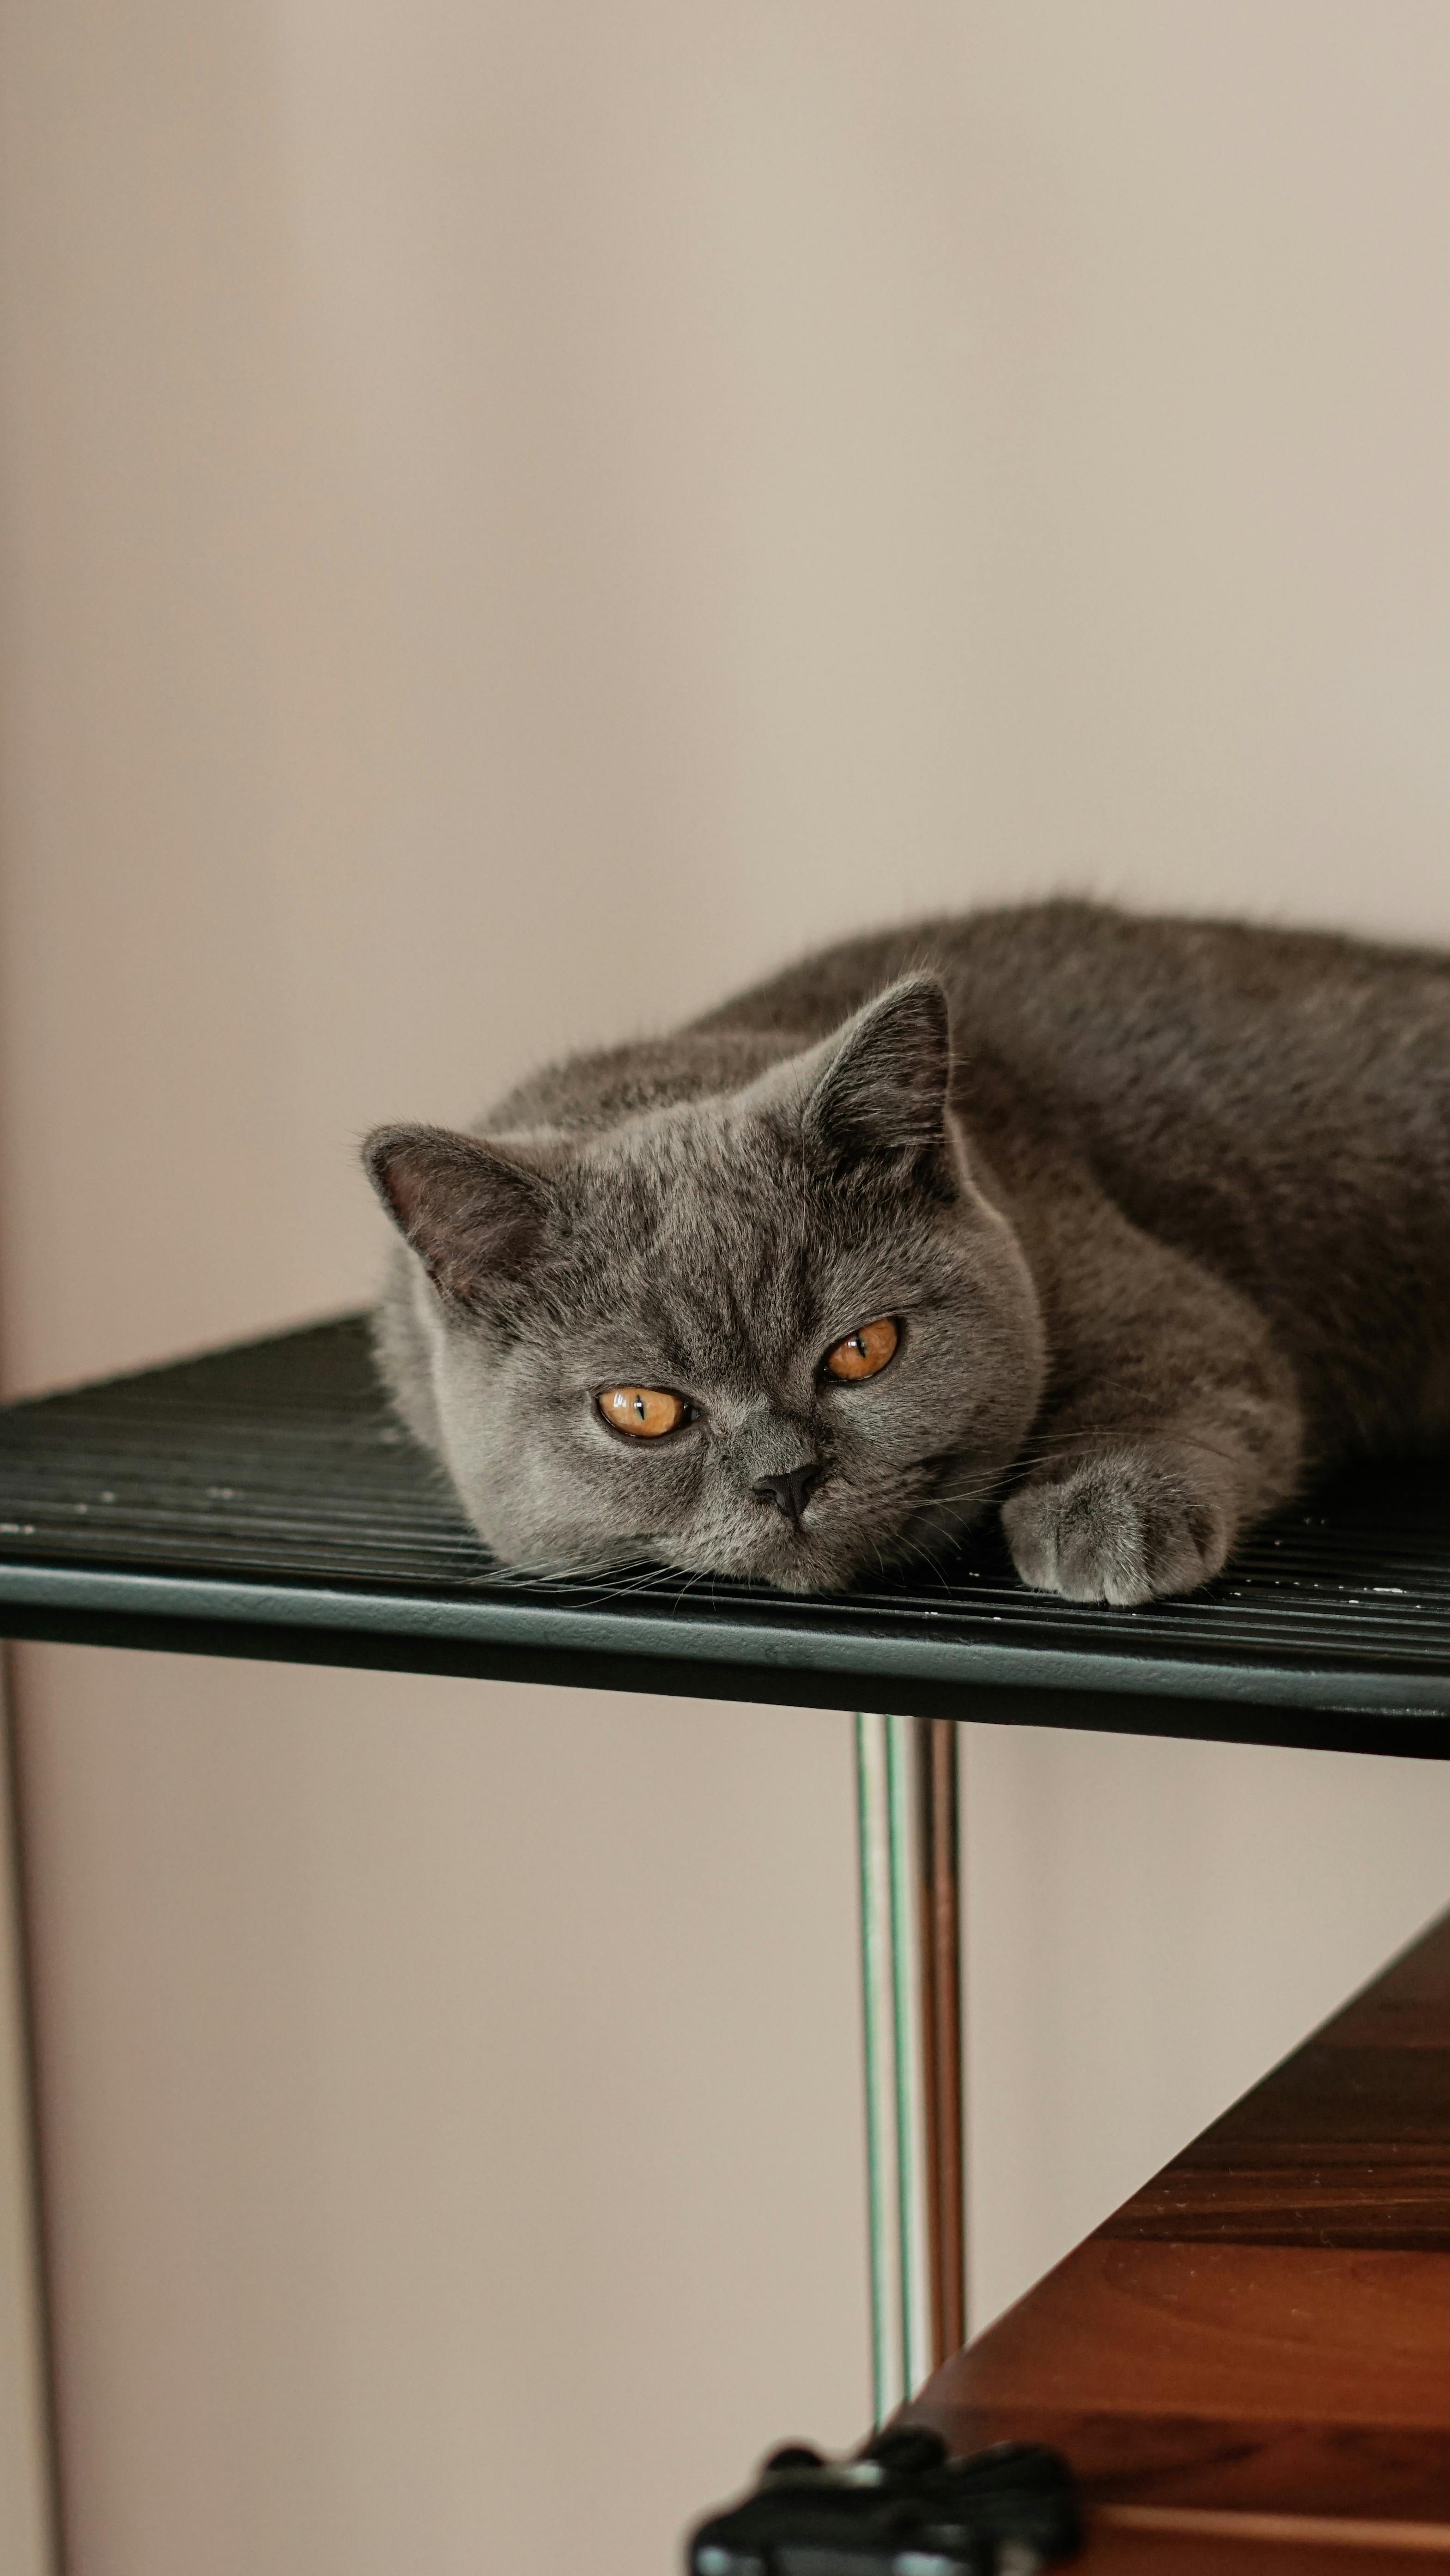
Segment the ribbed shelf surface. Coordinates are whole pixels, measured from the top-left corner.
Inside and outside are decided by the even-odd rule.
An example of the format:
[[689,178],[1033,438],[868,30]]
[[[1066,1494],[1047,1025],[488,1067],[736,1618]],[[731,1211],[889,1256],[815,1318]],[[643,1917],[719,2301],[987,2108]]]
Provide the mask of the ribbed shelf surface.
[[1223,1579],[1198,1596],[1126,1612],[1072,1605],[1027,1592],[1015,1579],[993,1524],[950,1566],[816,1600],[648,1569],[596,1581],[526,1582],[493,1564],[461,1517],[443,1476],[391,1417],[372,1373],[364,1319],[352,1317],[0,1410],[0,1622],[10,1633],[566,1680],[840,1706],[855,1705],[1429,1752],[1450,1749],[1450,1459],[1403,1460],[1357,1470],[1251,1539]]

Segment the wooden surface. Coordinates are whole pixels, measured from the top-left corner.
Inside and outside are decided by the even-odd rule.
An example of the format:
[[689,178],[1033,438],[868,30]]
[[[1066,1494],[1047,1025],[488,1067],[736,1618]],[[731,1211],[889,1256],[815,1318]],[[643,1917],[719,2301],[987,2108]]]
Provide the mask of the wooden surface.
[[966,2450],[1006,2436],[1053,2441],[1072,2459],[1094,2510],[1089,2558],[1095,2576],[1222,2567],[1241,2576],[1320,2565],[1366,2576],[1388,2565],[1450,2568],[1450,1915],[1168,2166],[986,2333],[934,2375],[911,2410]]

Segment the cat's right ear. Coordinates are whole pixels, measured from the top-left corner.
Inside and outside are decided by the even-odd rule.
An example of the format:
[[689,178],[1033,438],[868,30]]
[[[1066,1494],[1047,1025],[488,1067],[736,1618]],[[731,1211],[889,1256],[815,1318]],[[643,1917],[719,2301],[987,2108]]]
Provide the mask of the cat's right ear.
[[547,1183],[542,1176],[463,1133],[425,1126],[398,1125],[376,1129],[363,1142],[363,1163],[384,1206],[445,1304],[475,1312],[488,1302],[489,1291],[518,1281],[528,1269],[542,1233],[547,1206]]

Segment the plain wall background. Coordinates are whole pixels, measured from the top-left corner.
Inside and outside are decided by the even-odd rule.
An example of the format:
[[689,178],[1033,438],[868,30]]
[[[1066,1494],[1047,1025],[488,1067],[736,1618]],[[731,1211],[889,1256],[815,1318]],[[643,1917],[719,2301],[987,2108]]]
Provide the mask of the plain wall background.
[[[360,1300],[380,1249],[351,1140],[378,1116],[457,1117],[558,1045],[670,1020],[804,943],[892,913],[1056,887],[1450,937],[1450,22],[1438,0],[736,0],[732,8],[571,0],[279,0],[253,11],[13,0],[0,91],[4,266],[0,1290],[9,1385],[39,1386]],[[406,2566],[665,2570],[677,2524],[789,2426],[845,2440],[866,2409],[847,1725],[831,1718],[48,1651],[23,1657],[22,1705],[66,2489],[76,2576],[389,2576]],[[1427,1766],[974,1730],[969,1752],[974,2183],[980,2313],[998,2306],[1411,1930],[1445,1893],[1450,1780]]]
[[54,2562],[54,2463],[49,2441],[34,2125],[23,1968],[24,1948],[10,1784],[9,1710],[0,1710],[0,1934],[0,2561],[9,2576],[48,2576]]

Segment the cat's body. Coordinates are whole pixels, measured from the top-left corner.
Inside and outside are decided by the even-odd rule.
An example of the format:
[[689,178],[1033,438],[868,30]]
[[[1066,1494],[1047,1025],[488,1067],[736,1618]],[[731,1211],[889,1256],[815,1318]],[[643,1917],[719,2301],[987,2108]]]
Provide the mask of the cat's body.
[[[406,1420],[445,1459],[482,1534],[515,1562],[588,1565],[644,1556],[812,1589],[946,1543],[1006,1489],[1006,1534],[1025,1580],[1081,1598],[1130,1602],[1206,1580],[1240,1533],[1338,1454],[1450,1436],[1450,959],[1310,934],[1137,918],[1067,902],[929,923],[826,950],[670,1037],[575,1060],[526,1082],[480,1128],[488,1147],[428,1130],[383,1130],[369,1149],[374,1176],[405,1238],[380,1313],[379,1354]],[[601,1388],[675,1389],[688,1410],[667,1440],[626,1440],[599,1415]],[[841,1385],[821,1370],[832,1345],[878,1317],[895,1319],[894,1356],[869,1383]],[[793,1474],[806,1480],[801,1506],[771,1505]]]

